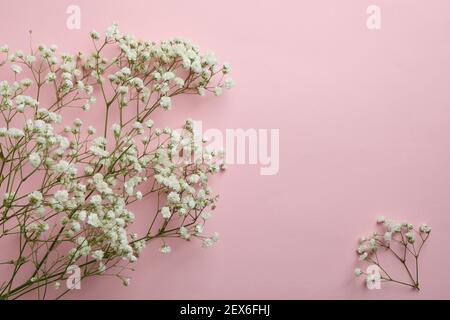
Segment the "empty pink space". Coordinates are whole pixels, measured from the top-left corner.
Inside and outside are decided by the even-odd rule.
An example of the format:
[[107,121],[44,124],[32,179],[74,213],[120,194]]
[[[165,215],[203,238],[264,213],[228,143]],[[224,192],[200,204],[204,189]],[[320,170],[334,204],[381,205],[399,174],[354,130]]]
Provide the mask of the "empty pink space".
[[[113,22],[117,22],[124,33],[130,33],[139,38],[157,41],[176,36],[187,38],[200,45],[203,51],[213,50],[221,61],[229,61],[233,67],[232,77],[238,85],[219,99],[211,97],[175,101],[173,111],[160,115],[160,120],[179,126],[188,117],[203,121],[204,129],[279,129],[279,172],[273,175],[260,175],[260,164],[233,164],[224,175],[214,178],[213,187],[221,197],[213,218],[207,226],[208,231],[219,231],[221,239],[217,246],[206,250],[194,243],[172,241],[173,253],[163,256],[158,250],[159,243],[151,244],[137,263],[128,288],[115,278],[94,278],[83,282],[81,290],[72,290],[67,299],[440,299],[450,299],[449,247],[450,207],[450,2],[446,0],[325,0],[279,1],[258,0],[221,2],[201,0],[187,1],[143,1],[24,0],[0,2],[0,44],[6,43],[13,49],[28,49],[28,31],[32,30],[33,43],[57,44],[60,50],[73,53],[92,49],[89,33],[92,29],[102,32]],[[358,264],[355,248],[359,237],[374,230],[376,217],[380,214],[418,224],[426,222],[434,229],[421,257],[421,292],[388,283],[380,290],[368,290],[361,279],[354,279],[353,270]],[[381,30],[369,30],[366,25],[369,5],[377,5],[381,11]],[[72,5],[80,7],[81,29],[67,29],[67,8]],[[133,208],[136,215],[146,215],[146,202]]]

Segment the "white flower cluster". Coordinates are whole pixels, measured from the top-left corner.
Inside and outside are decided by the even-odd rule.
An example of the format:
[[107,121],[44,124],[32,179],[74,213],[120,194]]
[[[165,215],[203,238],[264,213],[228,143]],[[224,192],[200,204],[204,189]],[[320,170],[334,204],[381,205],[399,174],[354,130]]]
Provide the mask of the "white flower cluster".
[[[380,266],[380,259],[377,254],[380,249],[391,252],[407,268],[406,262],[408,254],[411,254],[414,259],[418,260],[421,248],[431,232],[431,228],[426,224],[422,224],[417,231],[412,223],[406,222],[399,223],[393,220],[381,216],[377,218],[377,223],[383,227],[383,232],[375,232],[371,235],[360,239],[359,244],[356,250],[360,261],[365,261]],[[367,274],[359,268],[355,268],[354,273],[357,277],[365,273],[367,282],[371,282],[375,281],[375,274]],[[397,253],[392,244],[394,244],[401,248],[402,253]],[[384,280],[398,282],[391,278],[387,273]],[[418,288],[418,283],[413,279],[412,287]],[[416,247],[415,244],[419,238],[422,243]]]
[[[382,233],[375,232],[370,236],[361,238],[360,243],[357,249],[360,261],[366,260],[371,254],[375,252],[381,247],[389,247],[391,242],[394,240],[406,242],[410,244],[415,244],[415,233],[413,224],[406,222],[398,223],[393,220],[386,219],[383,215],[377,218],[377,223],[383,225],[386,230]],[[419,229],[421,233],[430,233],[431,229],[425,223]]]
[[[91,71],[91,75],[99,82],[104,82],[107,77],[120,97],[120,105],[125,108],[130,102],[126,95],[133,89],[138,93],[142,102],[148,103],[153,93],[157,94],[158,106],[166,110],[171,109],[172,103],[171,95],[178,94],[182,90],[187,93],[196,93],[203,96],[207,90],[218,96],[222,94],[223,88],[230,89],[235,85],[233,79],[223,77],[232,71],[229,63],[225,63],[220,67],[217,59],[211,51],[202,55],[198,47],[190,42],[178,38],[171,40],[163,41],[159,43],[138,40],[130,35],[122,35],[118,29],[117,25],[113,25],[106,33],[107,42],[118,44],[121,50],[121,54],[111,60],[104,57],[99,57],[98,52],[91,55],[81,55],[84,67]],[[106,77],[105,74],[112,62],[119,69]],[[212,86],[211,80],[219,73],[223,74],[220,81]],[[96,41],[100,40],[97,32],[93,32],[90,36]]]
[[[50,271],[42,269],[51,264],[52,251],[58,251],[60,271],[78,261],[94,260],[95,274],[104,273],[113,261],[124,260],[126,264],[135,262],[149,240],[160,238],[163,242],[161,253],[171,253],[171,248],[164,238],[175,236],[185,240],[198,239],[206,249],[219,240],[218,232],[209,236],[204,234],[204,224],[211,217],[218,198],[209,187],[209,176],[225,169],[222,153],[204,148],[205,141],[194,133],[192,120],[188,120],[182,129],[178,130],[156,128],[149,115],[159,108],[166,110],[172,109],[174,96],[193,93],[203,95],[208,91],[218,96],[223,90],[234,87],[233,79],[224,77],[232,71],[228,62],[220,65],[213,53],[201,54],[197,46],[179,38],[158,43],[137,40],[131,36],[121,34],[116,24],[108,28],[102,46],[97,46],[94,53],[75,56],[63,53],[58,55],[56,46],[40,45],[36,51],[28,55],[20,51],[11,54],[7,46],[0,47],[0,53],[6,53],[16,80],[12,83],[0,81],[0,109],[5,123],[0,126],[0,164],[11,163],[9,173],[1,172],[0,185],[6,191],[1,204],[5,211],[4,219],[16,218],[18,225],[10,230],[20,230],[27,242],[52,243],[47,246],[35,246],[33,256],[42,257],[43,261],[33,261],[36,268],[33,284]],[[153,220],[161,220],[161,226],[150,225],[147,233],[140,236],[131,232],[130,227],[135,220],[131,204],[151,194],[157,195],[160,205]],[[68,106],[88,111],[96,101],[97,88],[105,111],[105,127],[100,130],[86,125],[78,118],[61,130],[62,118]],[[54,91],[54,100],[45,108],[39,98],[39,91],[45,89]],[[31,192],[23,190],[22,185],[30,176],[37,176],[39,182]],[[119,46],[119,53],[111,58],[102,53],[107,46]],[[108,113],[113,112],[115,105],[121,118],[115,124],[108,123]],[[37,96],[34,82],[27,78],[17,79],[31,69],[37,82]],[[96,43],[102,41],[99,32],[92,31],[90,36]],[[20,113],[26,120],[17,122],[14,117]],[[104,89],[105,84],[112,87],[110,97]],[[136,108],[125,108],[133,103]],[[51,272],[57,272],[58,268],[54,266]]]

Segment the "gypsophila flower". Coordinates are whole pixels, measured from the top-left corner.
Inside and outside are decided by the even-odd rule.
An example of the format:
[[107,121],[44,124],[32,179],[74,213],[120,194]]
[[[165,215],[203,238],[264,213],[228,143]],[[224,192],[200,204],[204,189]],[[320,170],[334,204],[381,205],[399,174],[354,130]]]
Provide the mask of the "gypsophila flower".
[[13,138],[17,139],[23,137],[25,135],[23,131],[19,129],[15,128],[11,128],[7,130],[7,135]]
[[223,65],[222,71],[225,75],[226,74],[231,72],[231,65],[227,62],[223,63]]
[[431,232],[431,228],[426,224],[422,224],[420,227],[420,231],[424,233],[429,233]]
[[164,253],[166,254],[171,252],[171,247],[165,244],[160,248],[160,252]]
[[168,207],[164,207],[162,208],[161,209],[161,213],[164,219],[169,219],[171,216],[171,212],[169,208]]
[[97,214],[93,213],[89,214],[87,222],[88,224],[94,227],[98,227],[102,224],[101,223],[100,219],[99,219]]
[[188,238],[189,240],[190,236],[188,229],[185,227],[181,227],[179,231],[180,234],[182,238],[187,240]]
[[149,119],[145,122],[146,127],[148,128],[152,128],[154,124],[153,120]]
[[215,231],[211,237],[211,240],[215,243],[219,241],[219,233],[216,232]]
[[215,86],[214,91],[215,96],[219,96],[221,95],[223,91],[221,87],[216,87]]
[[207,212],[202,212],[201,217],[205,220],[209,220],[211,217],[211,213]]
[[385,222],[386,220],[384,216],[379,216],[377,219],[377,223],[379,223],[380,224]]
[[225,78],[224,84],[224,88],[229,89],[233,88],[235,85],[234,81],[232,80],[234,79],[228,78],[226,80]]
[[211,238],[207,238],[203,240],[202,245],[204,248],[208,248],[212,246],[213,246],[214,242]]
[[392,240],[392,232],[386,232],[384,235],[384,240],[388,242]]
[[41,159],[38,153],[34,152],[32,152],[29,156],[29,160],[32,166],[36,168],[37,167],[40,165],[41,161]]
[[367,252],[363,252],[359,257],[359,260],[362,261],[366,260],[368,256],[368,253]]
[[170,72],[165,72],[162,77],[164,79],[162,80],[169,81],[175,78],[175,74],[174,73],[169,71]]
[[95,260],[100,261],[102,260],[104,256],[104,252],[101,250],[97,250],[92,253],[92,256]]
[[66,203],[68,201],[69,195],[67,190],[59,190],[55,193],[54,198],[57,202],[58,202],[62,204]]
[[35,204],[40,204],[43,200],[43,196],[41,192],[39,191],[32,191],[28,196],[28,200],[29,198],[30,203]]
[[91,31],[90,35],[93,40],[98,40],[100,36],[99,35],[97,31],[93,30],[94,31]]
[[22,67],[18,65],[15,64],[11,65],[11,67],[12,71],[16,74],[18,74],[22,72]]
[[414,244],[415,240],[414,233],[412,232],[407,232],[405,235],[406,238],[408,242],[412,244],[413,242]]
[[171,108],[171,98],[169,97],[161,97],[160,104],[160,105],[163,109],[168,110]]
[[89,126],[87,131],[88,133],[88,134],[92,135],[96,133],[96,129],[94,127],[90,126]]

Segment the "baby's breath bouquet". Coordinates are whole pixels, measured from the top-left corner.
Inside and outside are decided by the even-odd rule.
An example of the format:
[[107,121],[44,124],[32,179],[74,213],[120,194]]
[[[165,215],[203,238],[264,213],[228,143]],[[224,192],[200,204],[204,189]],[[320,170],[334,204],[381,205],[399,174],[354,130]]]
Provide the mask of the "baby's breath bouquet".
[[[431,228],[426,224],[422,224],[418,228],[408,222],[399,223],[393,220],[381,216],[377,219],[377,223],[382,227],[382,232],[377,231],[366,237],[361,238],[357,251],[360,261],[370,263],[366,272],[357,267],[353,272],[357,277],[364,275],[368,289],[381,288],[381,282],[390,282],[409,287],[418,291],[420,290],[419,275],[419,259],[424,245],[428,239],[431,233]],[[399,269],[407,274],[406,280],[392,276],[392,272],[387,267],[382,259],[383,255],[388,255],[403,267]]]
[[[93,53],[58,54],[56,46],[40,45],[28,53],[10,51],[7,45],[0,47],[0,71],[7,79],[0,82],[0,190],[2,197],[0,201],[0,299],[15,299],[34,292],[38,298],[45,298],[49,286],[58,288],[68,277],[73,266],[81,270],[80,280],[93,276],[114,274],[127,284],[129,279],[120,273],[137,260],[149,240],[160,239],[163,254],[172,251],[165,239],[177,237],[187,240],[199,239],[204,247],[212,246],[218,239],[218,234],[204,235],[203,226],[218,200],[208,186],[208,177],[224,168],[222,153],[202,148],[206,141],[195,132],[191,119],[179,130],[157,128],[150,117],[156,110],[171,110],[173,97],[185,94],[206,95],[209,91],[217,96],[233,86],[233,81],[225,76],[231,71],[228,63],[219,64],[212,53],[202,54],[194,44],[178,39],[156,43],[137,40],[129,35],[122,35],[114,23],[103,37],[93,30],[90,35],[94,45]],[[138,235],[131,230],[135,217],[129,205],[153,194],[157,208],[145,227],[146,232]],[[85,127],[74,111],[89,111],[91,107],[102,110],[102,128]],[[60,288],[61,296],[69,290]]]

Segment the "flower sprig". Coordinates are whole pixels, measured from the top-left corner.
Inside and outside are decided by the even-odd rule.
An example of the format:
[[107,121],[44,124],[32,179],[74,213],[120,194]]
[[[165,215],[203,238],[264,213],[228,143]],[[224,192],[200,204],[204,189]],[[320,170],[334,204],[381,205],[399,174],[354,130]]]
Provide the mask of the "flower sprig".
[[[130,280],[122,274],[138,259],[147,242],[160,239],[162,254],[172,251],[167,239],[200,240],[203,247],[209,247],[218,241],[219,234],[204,235],[204,224],[209,219],[218,199],[209,186],[209,177],[225,169],[222,152],[205,148],[206,141],[194,131],[192,120],[187,120],[182,129],[158,128],[150,117],[156,110],[171,110],[176,96],[188,94],[204,95],[209,92],[217,96],[235,84],[228,76],[232,67],[227,63],[220,64],[212,52],[202,54],[196,45],[181,39],[173,39],[158,43],[138,40],[132,36],[122,34],[114,23],[102,37],[94,30],[90,35],[94,48],[93,52],[74,55],[59,52],[56,46],[41,45],[27,53],[21,51],[11,52],[8,46],[0,46],[0,68],[9,66],[13,81],[0,80],[0,190],[4,195],[0,205],[0,241],[18,237],[18,249],[14,257],[0,257],[0,267],[9,267],[10,277],[0,281],[0,299],[15,299],[34,291],[40,298],[45,298],[49,284],[59,288],[74,264],[82,268],[81,280],[93,276],[114,275],[128,285]],[[135,218],[131,205],[150,195],[157,201],[157,209],[147,226],[144,235],[131,231]],[[72,119],[71,124],[62,127],[63,118],[73,116],[72,109],[88,112],[91,107],[102,108],[104,125],[100,128],[84,125],[81,119]],[[111,124],[112,112],[118,115],[118,121]]]
[[[382,215],[377,219],[377,223],[383,228],[381,232],[375,232],[370,236],[361,238],[357,250],[356,250],[360,260],[368,263],[377,266],[379,272],[374,273],[370,272],[364,272],[361,268],[356,268],[353,273],[357,276],[364,275],[367,283],[372,284],[378,281],[393,282],[402,285],[408,286],[420,291],[419,280],[419,259],[421,251],[431,232],[431,228],[426,224],[422,224],[419,228],[415,228],[413,224],[406,222],[398,223],[393,220],[387,219]],[[400,264],[407,276],[408,280],[406,281],[395,279],[387,272],[387,267],[382,265],[381,254],[388,254],[394,257]]]

